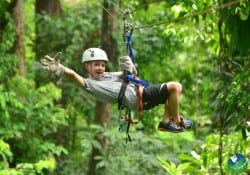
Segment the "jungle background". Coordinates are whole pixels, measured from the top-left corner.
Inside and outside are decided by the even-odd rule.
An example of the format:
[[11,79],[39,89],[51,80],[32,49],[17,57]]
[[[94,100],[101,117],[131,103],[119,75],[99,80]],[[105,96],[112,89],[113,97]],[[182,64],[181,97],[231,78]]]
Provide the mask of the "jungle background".
[[[38,0],[1,0],[0,5],[0,166],[0,175],[33,175],[37,174],[48,175],[146,175],[205,175],[231,174],[227,167],[227,161],[232,154],[240,153],[250,159],[250,115],[249,111],[250,93],[249,78],[250,56],[250,4],[248,0],[237,1],[223,0],[161,0],[157,1],[145,0]],[[183,85],[183,92],[180,101],[180,111],[181,115],[195,122],[191,131],[177,134],[156,131],[165,107],[161,106],[144,112],[142,122],[131,127],[130,132],[133,141],[125,144],[125,134],[118,131],[118,114],[117,105],[106,104],[89,97],[83,89],[75,84],[67,77],[58,78],[42,70],[39,61],[45,55],[53,56],[59,51],[63,53],[61,63],[73,69],[81,75],[86,76],[81,64],[81,57],[84,50],[90,47],[102,47],[107,53],[109,57],[108,71],[117,71],[119,58],[125,54],[125,46],[123,38],[123,14],[126,9],[130,10],[132,17],[129,22],[133,25],[133,35],[132,46],[136,54],[135,58],[140,77],[152,84],[161,82],[178,81]],[[241,174],[250,174],[249,164],[247,170]]]

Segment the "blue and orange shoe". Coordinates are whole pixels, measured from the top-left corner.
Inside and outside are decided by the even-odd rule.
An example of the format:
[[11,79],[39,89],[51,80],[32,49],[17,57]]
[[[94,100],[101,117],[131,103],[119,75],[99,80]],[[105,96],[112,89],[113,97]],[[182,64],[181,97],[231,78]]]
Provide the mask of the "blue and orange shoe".
[[158,130],[166,132],[172,132],[176,133],[183,132],[186,130],[182,127],[181,127],[179,123],[172,120],[171,119],[168,123],[160,122],[158,126]]
[[182,119],[184,118],[180,117],[181,120],[179,124],[180,126],[186,129],[190,129],[192,127],[193,123],[192,121],[187,119]]

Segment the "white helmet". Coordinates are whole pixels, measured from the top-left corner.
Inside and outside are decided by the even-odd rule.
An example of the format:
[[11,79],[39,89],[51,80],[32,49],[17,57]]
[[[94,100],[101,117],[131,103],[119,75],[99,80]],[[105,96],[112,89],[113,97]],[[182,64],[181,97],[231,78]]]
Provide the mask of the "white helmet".
[[83,52],[82,59],[82,63],[86,63],[85,62],[98,60],[105,61],[107,62],[108,60],[107,53],[106,55],[105,51],[99,48],[90,48],[88,49]]

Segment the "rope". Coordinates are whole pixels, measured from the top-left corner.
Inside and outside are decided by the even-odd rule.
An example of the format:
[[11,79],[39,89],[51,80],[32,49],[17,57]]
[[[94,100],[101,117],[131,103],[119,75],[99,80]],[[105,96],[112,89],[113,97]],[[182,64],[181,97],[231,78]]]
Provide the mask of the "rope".
[[[142,100],[142,90],[141,85],[146,86],[147,86],[147,82],[143,80],[137,79],[135,75],[132,74],[132,72],[124,71],[123,74],[123,80],[119,94],[118,99],[118,109],[120,110],[119,121],[120,121],[119,128],[119,132],[123,131],[123,123],[125,122],[127,123],[126,136],[126,144],[129,140],[130,143],[132,141],[130,136],[129,133],[129,129],[131,124],[136,124],[139,122],[134,122],[131,117],[131,109],[130,109],[124,104],[125,92],[127,88],[127,85],[131,82],[136,84],[135,87],[136,92],[137,92],[138,103],[139,119],[142,115],[142,111],[143,107],[141,100]],[[126,49],[125,54],[128,55],[133,63],[135,62],[134,55],[132,47],[132,36],[133,28],[131,23],[130,23],[132,18],[131,14],[129,10],[126,10],[123,15],[124,27],[124,32],[123,36],[125,45],[126,45]],[[124,109],[124,107],[126,111],[124,116],[121,115],[121,110]]]
[[[126,89],[129,82],[126,78],[125,76],[131,74],[131,73],[125,70],[124,69],[123,76],[124,76],[123,79],[119,94],[118,99],[118,108],[120,112],[119,117],[120,124],[119,125],[119,131],[122,132],[123,132],[123,126],[126,122],[127,126],[126,133],[126,144],[129,140],[130,143],[132,140],[129,134],[130,122],[125,118],[131,119],[131,109],[130,109],[124,104],[125,94]],[[124,32],[123,36],[124,42],[126,45],[126,47],[125,54],[130,56],[130,58],[131,58],[133,62],[134,56],[131,44],[132,30],[133,32],[132,24],[127,21],[131,20],[131,14],[129,10],[125,10],[124,15],[123,13],[124,28]],[[125,110],[125,116],[122,116],[122,112],[121,112],[124,108]]]

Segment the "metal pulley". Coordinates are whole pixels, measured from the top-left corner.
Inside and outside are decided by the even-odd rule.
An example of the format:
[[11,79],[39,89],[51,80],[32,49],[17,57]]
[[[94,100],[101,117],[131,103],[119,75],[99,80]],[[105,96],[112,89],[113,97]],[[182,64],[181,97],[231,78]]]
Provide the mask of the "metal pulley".
[[126,46],[126,50],[125,53],[127,56],[128,54],[134,63],[134,54],[132,48],[132,38],[133,26],[131,22],[132,20],[132,16],[130,10],[126,9],[123,14],[124,27],[124,31],[123,36],[124,42]]

